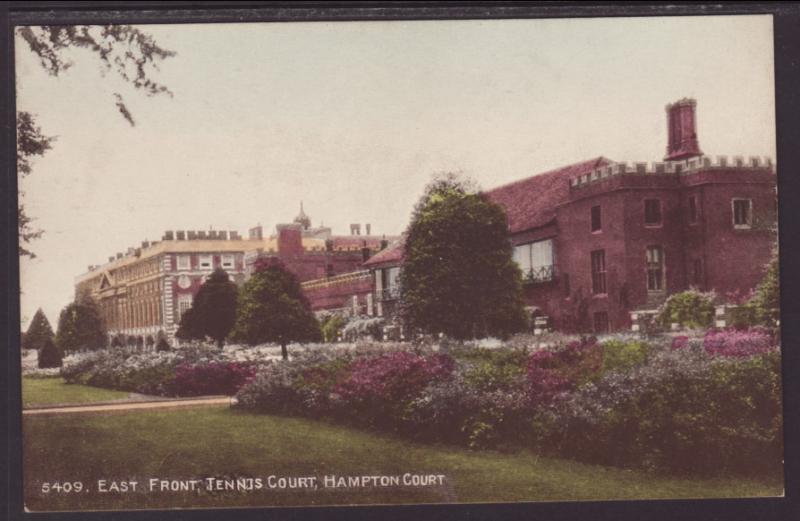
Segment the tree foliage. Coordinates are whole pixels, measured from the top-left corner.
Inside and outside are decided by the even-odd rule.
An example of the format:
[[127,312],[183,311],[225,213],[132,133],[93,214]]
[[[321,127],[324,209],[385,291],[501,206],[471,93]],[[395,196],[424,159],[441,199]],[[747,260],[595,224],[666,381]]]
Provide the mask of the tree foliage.
[[106,347],[107,341],[106,331],[99,308],[94,300],[87,296],[83,296],[65,307],[60,314],[56,339],[57,345],[63,353],[80,350],[97,350]]
[[63,358],[61,349],[56,344],[52,338],[48,338],[44,342],[38,354],[38,368],[50,368],[61,367]]
[[451,174],[432,181],[415,208],[407,233],[403,268],[400,275],[404,318],[410,327],[430,333],[443,333],[457,340],[490,336],[505,337],[526,327],[526,320],[522,297],[521,272],[512,258],[512,249],[507,233],[507,219],[503,209],[475,190],[472,183]]
[[[69,26],[65,25],[27,26],[18,28],[18,33],[26,43],[28,47],[39,59],[40,64],[51,76],[57,76],[70,68],[73,64],[65,54],[68,49],[82,49],[91,53],[100,63],[102,74],[112,71],[137,90],[145,92],[149,96],[160,94],[173,95],[168,88],[153,79],[152,74],[158,71],[159,63],[167,58],[175,56],[175,52],[160,47],[152,36],[135,27],[128,25]],[[123,117],[134,127],[135,122],[120,93],[114,92],[115,104]]]
[[26,349],[40,350],[48,339],[54,340],[54,333],[48,320],[40,307],[36,312],[25,335],[23,346]]
[[222,347],[224,341],[233,327],[236,319],[237,291],[236,284],[230,281],[227,273],[222,268],[217,268],[202,285],[194,299],[191,308],[182,316],[180,325],[176,335],[182,339],[202,339],[209,337],[217,342],[218,347]]
[[[102,74],[113,71],[128,84],[150,96],[160,94],[173,95],[168,88],[153,79],[153,74],[158,71],[158,64],[165,59],[174,56],[175,52],[160,47],[151,36],[137,28],[127,25],[78,26],[55,25],[51,26],[20,26],[17,31],[32,53],[38,57],[41,66],[52,76],[57,76],[74,65],[65,53],[70,49],[82,49],[91,53],[100,62]],[[35,121],[35,117],[29,112],[17,111],[17,167],[19,176],[24,177],[31,173],[31,160],[37,156],[43,156],[51,147],[55,137],[45,135]],[[26,213],[21,200],[24,193],[20,192],[18,211],[19,255],[34,258],[35,254],[25,247],[29,242],[40,237],[43,232],[33,226],[32,220]],[[135,121],[120,92],[114,92],[114,106],[131,126],[135,126]]]
[[281,344],[283,358],[288,359],[286,345],[290,342],[308,342],[321,340],[320,326],[315,317],[296,277],[277,259],[271,259],[268,263],[258,266],[254,274],[244,285],[239,293],[236,321],[231,337],[235,340],[251,345],[270,342]]
[[[43,134],[41,129],[36,123],[33,115],[27,112],[21,111],[17,113],[17,170],[20,178],[26,177],[32,170],[32,162],[33,158],[42,156],[50,149],[55,138]],[[35,258],[35,254],[27,249],[26,245],[31,241],[40,237],[43,232],[32,225],[32,219],[27,216],[22,199],[25,193],[19,190],[18,221],[19,247],[19,255]]]

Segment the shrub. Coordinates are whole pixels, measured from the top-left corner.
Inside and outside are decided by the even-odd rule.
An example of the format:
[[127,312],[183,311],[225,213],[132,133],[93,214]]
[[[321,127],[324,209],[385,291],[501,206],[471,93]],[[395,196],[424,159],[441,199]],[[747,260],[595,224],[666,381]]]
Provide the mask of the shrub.
[[550,400],[555,394],[570,390],[599,376],[602,369],[603,359],[602,350],[595,337],[586,337],[578,341],[574,341],[555,350],[544,350],[533,353],[530,357],[528,365],[528,381],[531,400],[535,402]]
[[706,333],[703,340],[703,346],[707,353],[714,356],[739,357],[747,357],[770,350],[773,345],[773,341],[772,337],[766,330],[754,328],[753,329],[743,330],[728,329],[726,330],[711,330]]
[[782,441],[781,434],[779,353],[776,349],[746,359],[709,357],[702,351],[681,349],[656,353],[647,364],[627,374],[618,372],[606,374],[602,379],[560,396],[548,405],[537,410],[533,425],[537,446],[543,450],[595,463],[626,466],[633,465],[676,472],[713,472],[723,470],[775,470],[780,468]]
[[171,348],[165,336],[159,336],[158,340],[156,344],[156,351],[161,352],[171,351],[170,350]]
[[434,355],[425,357],[406,351],[396,351],[374,356],[370,356],[356,359],[352,364],[347,374],[334,390],[348,405],[353,419],[359,422],[393,428],[397,426],[398,420],[409,401],[417,395],[432,381],[445,377],[451,373],[454,367],[454,360],[446,355]]
[[331,314],[323,319],[321,322],[321,330],[324,342],[332,343],[337,341],[339,337],[339,334],[346,323],[346,319],[342,316],[338,314]]
[[348,322],[341,330],[343,337],[346,341],[351,342],[361,339],[368,338],[375,340],[382,340],[383,327],[385,323],[384,319],[380,317],[356,317]]
[[46,338],[42,341],[38,356],[38,366],[40,369],[53,368],[62,366],[62,353],[55,343],[52,337]]
[[233,395],[245,384],[255,376],[256,369],[254,365],[234,362],[213,362],[195,364],[185,363],[181,364],[176,367],[174,379],[171,384],[173,393],[180,396],[194,396],[220,394]]
[[705,328],[711,326],[714,314],[714,303],[716,296],[712,293],[702,293],[693,289],[671,295],[659,310],[657,320],[662,328],[668,329],[675,322],[682,327],[692,329]]
[[619,371],[627,372],[634,368],[643,364],[646,360],[650,352],[651,345],[643,341],[634,339],[611,339],[605,341],[601,344],[603,353],[602,364],[602,372]]

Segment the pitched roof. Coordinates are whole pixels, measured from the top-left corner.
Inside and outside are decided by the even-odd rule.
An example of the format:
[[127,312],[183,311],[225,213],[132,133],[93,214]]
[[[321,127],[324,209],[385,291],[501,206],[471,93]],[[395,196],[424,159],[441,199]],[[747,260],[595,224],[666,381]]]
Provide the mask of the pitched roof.
[[390,264],[390,265],[399,264],[402,260],[404,252],[405,240],[405,234],[385,248],[368,259],[363,265],[364,268],[377,267],[375,266]]
[[595,168],[612,163],[602,156],[590,160],[570,165],[507,184],[485,192],[489,199],[503,206],[508,216],[509,232],[513,233],[546,225],[556,217],[556,206],[567,200],[569,193],[569,180],[589,172]]

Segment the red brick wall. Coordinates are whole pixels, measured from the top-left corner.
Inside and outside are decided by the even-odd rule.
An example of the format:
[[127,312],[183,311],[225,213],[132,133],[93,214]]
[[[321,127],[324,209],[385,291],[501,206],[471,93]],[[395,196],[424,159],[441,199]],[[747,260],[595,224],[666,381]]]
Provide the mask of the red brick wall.
[[[554,236],[556,282],[525,285],[526,302],[541,308],[553,318],[557,327],[563,327],[577,319],[579,302],[583,301],[589,326],[595,311],[607,312],[611,330],[629,327],[629,310],[656,306],[669,294],[686,289],[693,284],[693,260],[702,258],[704,275],[701,289],[717,291],[721,295],[734,291],[745,293],[757,284],[770,257],[775,234],[772,226],[776,219],[775,176],[766,169],[729,169],[707,170],[682,176],[660,175],[625,175],[615,176],[572,190],[568,201],[559,207],[555,224],[513,235],[512,242],[518,244]],[[666,291],[661,294],[647,291],[646,248],[652,245],[660,245],[664,251]],[[592,295],[591,251],[605,249],[607,294]],[[753,226],[749,229],[734,229],[731,202],[733,198],[753,199]],[[661,200],[662,226],[646,226],[644,222],[644,199]],[[688,198],[691,194],[698,197],[698,224],[688,223]],[[591,232],[591,207],[601,205],[602,231]],[[569,297],[566,292],[565,275],[569,277]]]

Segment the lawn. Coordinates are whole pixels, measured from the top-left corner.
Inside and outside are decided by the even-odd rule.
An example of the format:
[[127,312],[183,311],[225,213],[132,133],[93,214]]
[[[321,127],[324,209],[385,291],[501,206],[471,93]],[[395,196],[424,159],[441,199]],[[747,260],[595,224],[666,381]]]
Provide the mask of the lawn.
[[[251,414],[221,406],[177,410],[55,415],[23,418],[26,507],[33,511],[95,509],[240,506],[263,506],[433,502],[486,502],[650,498],[709,498],[782,495],[782,477],[747,480],[730,477],[711,479],[681,479],[541,457],[529,452],[508,454],[420,444],[312,420]],[[407,473],[444,475],[441,485],[421,487],[406,486],[337,488],[322,486],[323,476],[402,476]],[[198,489],[169,492],[148,491],[149,479],[176,480],[203,480],[208,477],[262,479],[262,490],[207,491],[202,481]],[[270,489],[267,477],[316,477],[319,489]],[[109,480],[138,482],[136,491],[99,493],[98,479]],[[82,481],[84,492],[42,492],[43,483]]]
[[41,377],[37,378],[23,377],[22,382],[22,391],[23,407],[75,404],[81,404],[97,402],[103,402],[123,399],[129,396],[129,392],[116,391],[81,385],[66,384],[61,377]]

